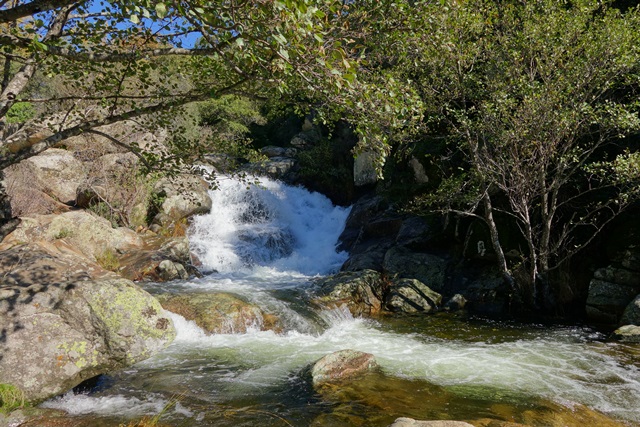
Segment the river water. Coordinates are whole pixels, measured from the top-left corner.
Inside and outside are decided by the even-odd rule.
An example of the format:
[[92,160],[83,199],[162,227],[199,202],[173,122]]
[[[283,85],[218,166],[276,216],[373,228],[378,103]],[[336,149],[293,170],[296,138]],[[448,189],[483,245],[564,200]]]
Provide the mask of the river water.
[[[640,347],[604,341],[603,335],[584,327],[527,325],[470,318],[446,313],[408,318],[354,319],[345,308],[314,312],[307,303],[314,291],[313,278],[337,271],[348,255],[334,251],[349,210],[333,206],[324,196],[264,179],[258,187],[223,178],[219,190],[211,193],[214,203],[210,214],[196,218],[190,230],[190,240],[206,274],[202,279],[145,285],[150,292],[231,292],[278,316],[286,326],[282,332],[262,331],[257,327],[242,334],[207,335],[196,325],[175,314],[170,314],[178,332],[175,342],[163,352],[126,370],[102,377],[90,393],[71,393],[47,402],[42,406],[66,410],[82,425],[113,427],[147,415],[160,414],[162,426],[388,426],[396,417],[466,420],[478,426],[487,425],[489,418],[537,426],[640,425]],[[314,390],[309,381],[308,366],[327,353],[348,348],[373,353],[382,368],[345,386]]]

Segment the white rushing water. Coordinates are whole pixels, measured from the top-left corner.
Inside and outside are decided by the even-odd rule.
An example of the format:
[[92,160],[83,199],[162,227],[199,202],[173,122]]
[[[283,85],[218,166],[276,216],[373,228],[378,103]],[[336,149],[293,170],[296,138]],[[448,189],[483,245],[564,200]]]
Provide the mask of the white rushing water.
[[[540,328],[517,339],[498,341],[435,338],[428,332],[401,334],[372,320],[354,319],[344,307],[322,312],[312,319],[292,306],[293,297],[281,299],[280,292],[297,292],[308,287],[307,278],[336,271],[347,256],[334,250],[349,209],[334,207],[324,196],[263,179],[260,187],[246,188],[245,184],[230,180],[221,181],[221,189],[212,193],[213,208],[210,214],[197,217],[189,234],[194,250],[206,269],[214,272],[202,279],[158,285],[184,291],[223,291],[236,293],[287,320],[288,330],[281,333],[253,330],[243,334],[206,335],[196,324],[176,315],[170,314],[178,332],[176,340],[168,349],[127,372],[145,377],[155,371],[164,376],[158,382],[169,388],[197,390],[199,397],[216,402],[270,394],[275,389],[282,389],[307,366],[328,353],[348,348],[374,354],[385,373],[406,378],[427,380],[462,396],[474,397],[490,387],[513,400],[523,396],[547,398],[565,405],[579,403],[622,419],[640,423],[640,372],[637,365],[620,363],[611,346],[592,339],[588,330],[577,328]],[[72,394],[47,402],[46,406],[64,409],[72,413],[108,413],[112,411],[157,413],[166,402],[157,393],[136,391],[125,397],[123,390],[135,388],[126,384],[109,395],[85,396]],[[185,405],[173,409],[186,418],[198,419],[198,413]]]
[[343,229],[349,209],[333,206],[329,200],[321,194],[309,192],[301,188],[288,186],[277,181],[261,178],[258,186],[253,185],[248,188],[246,183],[222,177],[220,181],[220,188],[210,193],[214,205],[210,214],[198,217],[194,220],[190,236],[193,249],[206,269],[242,279],[261,277],[277,281],[287,276],[293,276],[327,274],[337,269],[346,259],[347,253],[336,253],[335,247],[339,236]]

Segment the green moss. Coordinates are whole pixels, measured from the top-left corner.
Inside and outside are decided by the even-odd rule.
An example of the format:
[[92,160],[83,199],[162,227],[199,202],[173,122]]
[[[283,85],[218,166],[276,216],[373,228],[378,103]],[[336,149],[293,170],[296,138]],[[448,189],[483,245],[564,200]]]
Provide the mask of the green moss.
[[[126,337],[138,337],[144,340],[149,339],[165,340],[169,344],[174,336],[168,328],[157,327],[157,319],[151,319],[150,312],[162,313],[162,308],[158,302],[149,295],[145,295],[142,290],[124,281],[112,281],[108,284],[101,286],[98,291],[91,294],[90,301],[92,310],[105,326],[113,341],[121,341],[130,339]],[[151,355],[145,353],[135,357],[131,354],[127,354],[127,363],[133,363]]]
[[25,397],[24,392],[19,388],[11,384],[0,383],[0,413],[6,414],[16,409],[26,406]]
[[97,263],[106,270],[117,272],[120,267],[120,262],[116,251],[111,248],[105,248],[101,253],[95,255]]

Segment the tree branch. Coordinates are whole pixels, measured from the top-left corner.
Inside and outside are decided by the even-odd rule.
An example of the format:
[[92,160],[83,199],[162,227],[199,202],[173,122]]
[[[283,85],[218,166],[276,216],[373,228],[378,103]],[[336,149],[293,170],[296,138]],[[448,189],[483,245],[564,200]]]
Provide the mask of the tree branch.
[[0,23],[6,23],[14,21],[42,12],[66,6],[69,6],[75,3],[84,3],[84,1],[80,2],[73,0],[35,0],[28,3],[20,5],[0,11]]

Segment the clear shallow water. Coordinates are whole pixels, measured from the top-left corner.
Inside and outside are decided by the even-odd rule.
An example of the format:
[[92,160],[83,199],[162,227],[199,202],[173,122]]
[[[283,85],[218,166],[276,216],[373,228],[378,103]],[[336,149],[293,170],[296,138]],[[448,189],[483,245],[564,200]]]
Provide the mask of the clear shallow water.
[[[163,422],[172,426],[387,426],[397,417],[469,420],[480,426],[479,420],[489,418],[542,426],[563,425],[614,425],[589,410],[595,410],[631,425],[640,425],[640,350],[636,347],[603,342],[600,335],[586,328],[529,326],[444,315],[371,320],[355,319],[343,308],[316,313],[306,304],[314,289],[308,279],[334,271],[347,257],[333,250],[349,210],[333,207],[324,197],[265,180],[262,188],[250,190],[229,180],[214,197],[213,214],[197,218],[191,231],[192,244],[205,269],[218,271],[198,280],[148,285],[147,290],[154,292],[232,292],[284,319],[285,329],[282,333],[254,330],[244,334],[206,335],[199,327],[175,314],[171,316],[179,334],[173,344],[161,353],[126,370],[102,378],[100,386],[92,394],[68,395],[46,402],[45,407],[62,408],[93,426],[111,426],[147,414],[157,414],[177,399],[178,403],[164,410]],[[342,387],[316,390],[311,387],[307,367],[325,354],[348,348],[373,353],[382,369]]]

